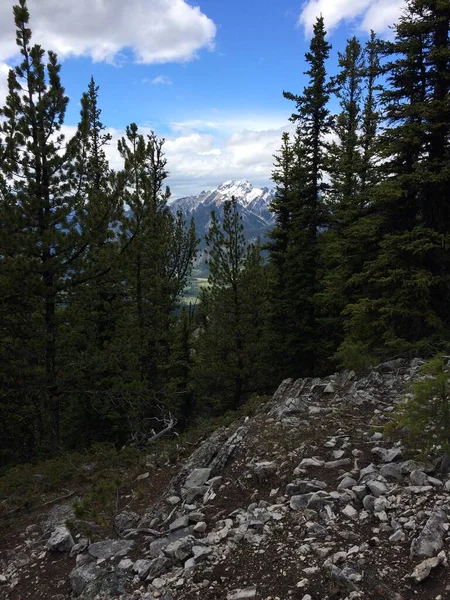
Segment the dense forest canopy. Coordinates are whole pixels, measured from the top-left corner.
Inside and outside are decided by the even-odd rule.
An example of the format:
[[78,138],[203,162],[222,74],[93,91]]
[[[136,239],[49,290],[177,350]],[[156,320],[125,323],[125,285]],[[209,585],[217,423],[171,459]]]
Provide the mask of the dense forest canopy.
[[225,203],[223,223],[213,215],[208,236],[209,284],[193,307],[182,303],[199,240],[192,223],[170,213],[164,140],[154,133],[144,136],[132,122],[118,145],[123,168],[114,171],[107,162],[106,146],[112,142],[101,119],[101,91],[92,78],[83,96],[77,133],[69,140],[61,133],[68,103],[56,54],[33,44],[27,0],[22,0],[13,8],[20,61],[9,73],[6,104],[0,111],[0,420],[0,463],[6,466],[101,441],[144,444],[162,430],[183,429],[206,417],[240,407],[251,395],[270,393],[282,378],[318,375],[339,367],[362,368],[393,356],[429,355],[448,350],[450,335],[450,1],[446,0],[408,0],[392,41],[382,41],[373,33],[365,46],[354,36],[336,58],[339,72],[330,78],[326,66],[333,56],[323,17],[317,18],[309,50],[300,66],[309,79],[303,90],[283,93],[291,103],[295,134],[284,133],[272,176],[277,190],[272,206],[276,224],[266,245],[246,243],[236,201]]

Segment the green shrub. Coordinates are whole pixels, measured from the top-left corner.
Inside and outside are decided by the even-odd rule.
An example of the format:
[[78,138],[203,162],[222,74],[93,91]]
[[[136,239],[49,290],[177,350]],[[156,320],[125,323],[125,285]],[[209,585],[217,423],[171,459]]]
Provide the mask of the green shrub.
[[342,342],[335,355],[337,363],[340,368],[352,370],[358,373],[366,370],[378,362],[377,358],[370,354],[368,348],[365,344],[349,339]]
[[447,358],[442,355],[438,355],[422,366],[420,379],[413,383],[411,387],[411,392],[398,407],[393,414],[393,421],[388,430],[405,429],[407,436],[407,441],[410,446],[426,452],[439,452],[450,453],[450,369]]

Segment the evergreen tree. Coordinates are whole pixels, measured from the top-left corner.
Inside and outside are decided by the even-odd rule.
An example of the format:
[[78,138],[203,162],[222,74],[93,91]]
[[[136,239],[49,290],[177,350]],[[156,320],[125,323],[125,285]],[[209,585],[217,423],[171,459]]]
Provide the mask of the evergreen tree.
[[2,258],[2,271],[9,282],[11,291],[17,290],[20,281],[26,290],[24,302],[33,306],[34,320],[28,337],[30,350],[40,375],[35,378],[34,406],[40,406],[38,421],[44,424],[47,414],[51,415],[51,443],[54,451],[58,451],[60,439],[60,404],[64,392],[60,384],[57,353],[59,316],[67,288],[73,284],[72,275],[78,272],[91,247],[92,239],[83,228],[84,201],[77,192],[73,175],[73,143],[66,146],[61,130],[68,101],[60,80],[60,66],[54,53],[50,51],[45,64],[45,51],[38,45],[31,46],[31,31],[28,26],[29,14],[25,0],[21,0],[13,9],[17,33],[16,37],[22,60],[9,74],[9,94],[1,114],[4,118],[1,128],[6,143],[3,165],[3,188],[1,212],[4,225],[1,236]]
[[431,352],[449,342],[449,270],[448,236],[450,222],[447,198],[450,185],[449,152],[449,135],[450,45],[449,38],[450,4],[426,0],[410,0],[396,28],[396,40],[385,47],[389,61],[386,67],[388,85],[380,97],[387,125],[382,137],[381,153],[384,180],[372,191],[374,213],[379,245],[376,256],[367,262],[359,279],[362,292],[360,299],[349,306],[347,328],[359,337],[360,342],[382,357],[397,352]]
[[71,282],[65,297],[65,308],[62,314],[59,350],[61,357],[60,371],[67,397],[64,419],[64,441],[67,446],[91,445],[94,441],[111,440],[117,439],[124,416],[119,410],[112,389],[116,375],[113,364],[108,355],[108,348],[114,339],[116,326],[123,312],[123,292],[120,273],[118,267],[127,242],[120,244],[116,234],[123,209],[123,196],[124,178],[110,169],[105,150],[111,139],[102,122],[98,99],[99,88],[91,77],[87,92],[82,95],[80,121],[77,132],[70,142],[73,159],[72,169],[76,192],[79,196],[78,226],[89,243],[89,252],[77,270],[72,269]]
[[360,42],[355,38],[348,40],[345,52],[339,54],[339,71],[334,80],[335,90],[341,110],[337,117],[333,129],[336,139],[330,146],[329,158],[330,186],[327,196],[331,217],[328,229],[321,238],[321,254],[323,258],[323,269],[317,303],[320,316],[322,343],[326,359],[332,356],[343,339],[342,312],[355,297],[354,276],[359,274],[370,250],[370,237],[367,229],[360,225],[370,206],[368,186],[375,183],[376,170],[374,164],[376,138],[379,119],[376,110],[376,80],[379,73],[378,43],[373,32],[364,53]]
[[126,366],[127,376],[132,378],[133,386],[138,385],[141,401],[135,402],[129,416],[134,429],[145,418],[151,418],[160,412],[161,406],[170,404],[168,375],[170,368],[172,329],[177,308],[191,270],[197,243],[193,222],[188,229],[181,214],[174,218],[166,205],[171,191],[163,186],[167,177],[166,160],[163,150],[164,141],[152,133],[145,138],[139,133],[136,125],[132,124],[127,130],[126,135],[119,143],[119,150],[124,159],[126,178],[129,184],[125,202],[129,209],[124,216],[121,232],[122,238],[133,240],[124,256],[123,280],[125,284],[125,294],[130,304],[123,325],[124,331],[133,332],[132,341],[127,343],[127,347],[119,350],[119,357],[131,352],[132,361]]
[[[288,334],[285,338],[284,346],[290,349],[288,356],[279,354],[274,360],[281,372],[296,376],[313,373],[316,367],[318,347],[316,336],[317,318],[314,298],[317,290],[319,262],[318,251],[319,230],[326,225],[328,218],[324,202],[324,194],[328,187],[323,178],[326,162],[327,143],[325,138],[330,131],[332,119],[327,106],[331,89],[326,72],[326,63],[331,47],[327,41],[323,18],[319,17],[314,26],[314,32],[309,51],[305,57],[309,67],[306,73],[310,79],[301,96],[284,91],[284,97],[296,103],[296,113],[292,114],[291,121],[297,124],[296,137],[293,145],[295,156],[290,171],[292,175],[292,189],[286,199],[286,210],[290,223],[285,255],[283,283],[285,290],[283,296],[290,299],[290,310],[287,316],[289,320],[287,324]],[[276,206],[277,224],[281,222],[281,196]],[[283,348],[283,344],[274,344],[275,349]]]
[[216,410],[237,409],[252,391],[256,391],[261,383],[265,299],[264,294],[264,268],[261,261],[259,246],[247,246],[244,239],[242,221],[238,211],[236,199],[224,203],[222,226],[213,211],[209,233],[206,237],[210,272],[208,280],[209,286],[203,293],[201,310],[204,316],[204,323],[197,344],[196,379],[199,389],[203,391],[203,399],[214,399]]

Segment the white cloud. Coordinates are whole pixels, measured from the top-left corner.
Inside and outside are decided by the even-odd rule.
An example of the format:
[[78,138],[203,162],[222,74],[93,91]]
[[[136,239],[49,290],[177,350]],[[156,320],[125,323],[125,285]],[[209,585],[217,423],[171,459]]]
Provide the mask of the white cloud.
[[[201,48],[213,48],[216,29],[214,22],[201,12],[200,8],[192,6],[183,0],[87,0],[68,2],[58,0],[29,0],[28,5],[31,17],[30,21],[34,41],[42,44],[44,48],[56,51],[60,57],[73,56],[89,56],[95,61],[122,62],[124,50],[131,49],[135,62],[149,64],[154,63],[181,62],[193,59]],[[12,9],[17,0],[1,0],[0,5],[0,61],[10,58],[16,53],[15,36]]]
[[405,0],[308,0],[304,5],[298,21],[307,34],[311,33],[316,18],[322,13],[327,30],[331,30],[344,22],[354,21],[356,25],[366,31],[373,29],[380,34],[386,33],[393,24],[397,21],[402,9],[405,5]]
[[224,137],[219,134],[213,136],[203,133],[186,136],[181,135],[167,140],[165,147],[168,160],[168,166],[170,173],[170,183],[174,197],[196,193],[204,189],[211,189],[226,180],[233,179],[248,179],[255,185],[272,187],[271,176],[273,168],[274,154],[280,149],[282,132],[286,130],[292,130],[294,126],[286,121],[284,126],[280,126],[275,129],[262,129],[258,130],[242,129]]
[[8,82],[7,80],[10,67],[5,63],[0,62],[0,107],[4,106],[6,98],[8,91]]
[[[294,131],[294,126],[285,119],[283,124],[278,123],[278,128],[242,129],[236,128],[230,135],[228,120],[224,121],[225,125],[221,129],[219,121],[215,123],[216,129],[213,135],[199,130],[181,133],[177,130],[166,136],[164,149],[168,163],[169,178],[167,182],[172,191],[172,198],[198,193],[204,189],[212,189],[224,181],[231,179],[247,179],[257,186],[272,186],[271,175],[273,168],[274,155],[280,148],[282,131]],[[121,169],[123,165],[117,150],[117,140],[124,135],[124,130],[108,129],[113,138],[106,151],[111,167],[115,169]],[[69,136],[74,133],[75,128],[64,126],[63,132]],[[140,126],[139,130],[144,135],[150,132],[150,128]],[[245,122],[245,117],[236,117],[236,123]],[[197,121],[199,129],[203,128],[203,121]],[[277,120],[268,116],[267,121]],[[264,120],[261,116],[261,123],[264,128]]]
[[172,81],[168,76],[162,75],[160,75],[151,80],[151,83],[157,85],[157,84],[168,85],[172,85]]

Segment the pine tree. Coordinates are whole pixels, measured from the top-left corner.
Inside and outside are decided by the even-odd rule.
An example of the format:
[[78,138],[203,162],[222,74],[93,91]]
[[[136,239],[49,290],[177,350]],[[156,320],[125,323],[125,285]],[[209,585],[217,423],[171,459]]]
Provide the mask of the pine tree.
[[[323,178],[326,162],[327,143],[326,136],[330,130],[332,119],[327,106],[331,89],[326,72],[326,63],[331,47],[327,42],[323,18],[319,17],[314,26],[314,32],[309,51],[305,57],[310,69],[306,71],[310,81],[300,96],[284,91],[284,97],[296,103],[296,113],[292,114],[291,121],[298,124],[293,147],[295,155],[290,172],[292,184],[287,198],[279,199],[276,207],[277,219],[282,217],[281,207],[283,203],[290,222],[288,240],[285,251],[283,285],[285,289],[283,296],[289,298],[288,321],[287,325],[288,333],[284,341],[284,347],[289,349],[289,356],[279,354],[274,361],[283,371],[294,377],[313,373],[316,367],[318,344],[315,334],[317,317],[314,297],[317,291],[319,262],[318,243],[320,229],[326,225],[328,218],[324,202],[324,195],[328,187]],[[283,348],[283,344],[275,344],[275,348]]]
[[89,243],[89,252],[76,270],[72,270],[70,283],[65,296],[65,308],[61,316],[59,352],[61,356],[60,371],[67,398],[64,416],[64,441],[67,446],[91,445],[95,441],[116,441],[124,416],[118,409],[117,402],[111,389],[116,375],[113,364],[108,355],[108,348],[114,339],[116,326],[123,312],[123,294],[119,266],[124,247],[117,238],[118,225],[123,209],[123,196],[124,178],[110,169],[106,154],[111,138],[101,120],[101,111],[98,103],[99,89],[91,77],[87,92],[82,95],[80,121],[77,132],[70,142],[70,150],[72,154],[72,176],[75,182],[76,193],[79,197],[77,219],[79,228]]
[[133,240],[125,253],[122,276],[125,286],[125,296],[129,303],[119,338],[133,332],[132,341],[127,341],[125,347],[117,346],[118,358],[129,355],[130,363],[125,362],[126,376],[130,378],[131,390],[139,390],[139,394],[134,392],[136,399],[129,416],[132,428],[136,429],[144,418],[153,418],[170,403],[169,382],[172,330],[176,312],[191,269],[196,250],[197,241],[193,222],[188,229],[181,214],[173,218],[166,204],[171,192],[164,184],[167,177],[166,160],[163,150],[164,141],[152,133],[145,138],[140,134],[136,125],[132,124],[127,128],[126,135],[119,143],[119,150],[125,161],[125,175],[128,185],[125,202],[129,209],[124,215],[121,231],[121,238]]
[[331,217],[328,229],[321,237],[321,254],[323,258],[323,271],[317,299],[325,357],[331,357],[343,339],[342,312],[355,297],[354,276],[359,274],[370,251],[370,238],[368,230],[360,227],[370,205],[368,186],[375,183],[376,169],[374,163],[378,118],[376,111],[376,80],[379,74],[378,43],[373,32],[364,53],[360,42],[355,38],[348,40],[345,52],[339,54],[339,71],[334,80],[335,91],[341,110],[335,121],[333,129],[335,140],[330,146],[329,157],[330,186],[327,197]]
[[[197,343],[196,378],[198,388],[203,390],[203,401],[212,399],[215,403],[215,410],[237,409],[252,391],[256,391],[261,383],[260,379],[262,362],[265,300],[263,294],[264,278],[259,246],[247,246],[244,238],[242,221],[235,198],[224,203],[222,226],[213,211],[210,229],[206,237],[209,269],[208,288],[203,292],[201,310],[204,316],[204,323]],[[211,411],[211,407],[204,407],[205,411]]]
[[38,352],[37,362],[42,370],[42,376],[36,379],[36,404],[44,403],[43,410],[51,415],[51,438],[54,452],[59,448],[61,391],[59,387],[57,361],[58,308],[73,266],[82,259],[88,247],[77,223],[78,199],[74,192],[70,175],[71,152],[65,151],[64,136],[60,133],[68,101],[60,80],[60,66],[54,53],[49,51],[46,65],[44,61],[44,50],[38,45],[31,46],[31,31],[28,26],[29,14],[25,0],[21,0],[14,8],[18,45],[22,60],[9,74],[9,92],[5,107],[1,111],[4,121],[1,126],[6,143],[4,169],[6,194],[2,198],[2,216],[4,225],[1,242],[3,257],[3,271],[10,281],[22,281],[26,283],[27,295],[36,315],[32,335],[36,342],[30,342]]
[[380,246],[375,257],[367,262],[359,279],[363,292],[359,300],[348,307],[348,330],[356,332],[360,340],[381,357],[398,352],[430,353],[449,342],[449,312],[448,239],[450,222],[447,198],[450,181],[449,154],[450,132],[448,97],[450,89],[449,67],[450,63],[449,23],[450,9],[449,3],[427,0],[410,0],[396,28],[396,40],[386,46],[389,61],[386,67],[388,85],[380,97],[387,125],[381,140],[383,180],[372,192],[374,214]]

